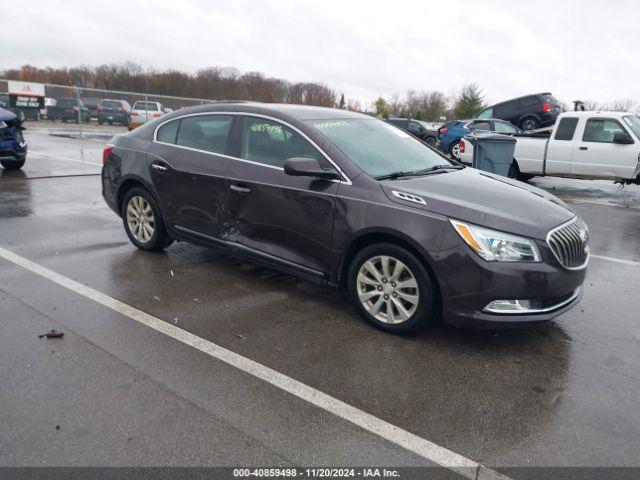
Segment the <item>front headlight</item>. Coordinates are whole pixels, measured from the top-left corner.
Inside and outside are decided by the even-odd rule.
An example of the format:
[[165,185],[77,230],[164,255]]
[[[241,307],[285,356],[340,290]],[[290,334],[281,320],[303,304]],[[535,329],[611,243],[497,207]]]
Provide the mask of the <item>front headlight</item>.
[[533,240],[465,223],[455,220],[450,220],[453,227],[466,243],[479,255],[485,260],[489,261],[536,262],[541,261],[539,251],[536,244]]

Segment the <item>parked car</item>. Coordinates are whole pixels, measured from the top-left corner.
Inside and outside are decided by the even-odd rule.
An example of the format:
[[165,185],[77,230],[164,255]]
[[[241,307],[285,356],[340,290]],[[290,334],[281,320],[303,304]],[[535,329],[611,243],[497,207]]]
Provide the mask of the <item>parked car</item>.
[[426,122],[404,118],[387,118],[385,121],[413,135],[431,146],[435,145],[438,137],[437,130],[431,125]]
[[460,142],[463,137],[474,131],[491,131],[500,133],[511,134],[521,133],[522,131],[508,122],[497,119],[479,119],[467,121],[463,120],[449,122],[439,129],[439,138],[435,146],[442,151],[449,154],[454,160],[460,160]]
[[508,121],[513,124],[526,131],[533,130],[543,127],[553,125],[561,111],[561,105],[549,92],[524,96],[496,104],[481,111],[476,117],[476,119],[486,119],[495,118]]
[[307,106],[223,102],[182,109],[115,138],[103,151],[102,192],[108,206],[121,216],[125,232],[134,245],[144,251],[163,250],[176,239],[216,247],[322,283],[346,289],[359,312],[373,325],[391,332],[411,332],[439,318],[458,325],[544,322],[573,307],[579,300],[588,260],[588,234],[586,225],[562,201],[540,189],[459,165],[401,130],[378,119],[350,111]]
[[56,99],[46,97],[45,100],[43,109],[41,109],[40,114],[41,118],[48,118],[48,110],[50,106],[55,106],[56,104]]
[[21,122],[13,112],[0,108],[0,163],[6,170],[16,170],[22,168],[26,160],[27,152],[27,145],[22,132],[24,129]]
[[129,125],[131,118],[131,106],[127,101],[121,100],[116,100],[104,99],[97,107],[97,119],[99,126],[105,123],[112,124],[118,124]]
[[159,102],[151,101],[136,101],[133,106],[130,117],[129,126],[130,131],[147,122],[150,120],[161,117],[165,112],[163,105]]
[[97,115],[97,109],[98,105],[102,102],[102,98],[92,97],[83,97],[82,100],[84,104],[89,111],[92,117],[96,117]]
[[[85,123],[90,123],[91,119],[91,115],[89,111],[82,100],[74,97],[64,97],[56,99],[56,104],[48,107],[47,112],[48,120],[54,121],[57,120],[61,120],[64,122],[70,121],[78,123],[80,119]],[[78,113],[79,109],[81,113]]]
[[[613,180],[617,182],[640,184],[640,117],[624,112],[597,112],[579,111],[562,113],[550,135],[516,135],[517,140],[514,157],[514,175],[523,180],[538,176],[556,176],[572,178],[599,179]],[[473,146],[467,141],[463,139],[464,154],[461,159],[464,163],[472,163]]]
[[0,107],[10,112],[14,113],[19,121],[23,122],[27,120],[31,120],[38,121],[40,118],[40,112],[38,108],[24,107],[11,107],[11,102],[10,95],[5,93],[0,93]]

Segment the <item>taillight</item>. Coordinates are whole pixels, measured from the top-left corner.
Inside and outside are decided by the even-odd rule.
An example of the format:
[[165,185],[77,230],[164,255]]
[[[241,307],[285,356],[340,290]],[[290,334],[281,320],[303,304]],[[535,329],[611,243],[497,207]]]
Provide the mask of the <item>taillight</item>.
[[138,112],[132,111],[131,116],[137,116],[140,114],[136,113]]
[[448,129],[446,128],[441,128],[439,131],[440,134],[442,135],[447,133]]
[[113,145],[106,145],[103,151],[103,165],[106,164],[113,149],[114,148]]
[[459,147],[459,151],[460,153],[464,153],[465,151],[465,141],[461,139]]
[[152,115],[154,118],[160,117],[161,115],[160,113],[157,113]]
[[78,111],[78,108],[75,106],[72,107],[72,112],[75,113],[79,112]]
[[96,110],[99,111],[103,108],[101,105],[97,105]]
[[120,107],[119,110],[119,112],[125,112],[125,111],[123,107]]
[[543,104],[543,111],[548,112],[550,112],[552,110],[552,106],[548,103],[544,103],[546,104]]

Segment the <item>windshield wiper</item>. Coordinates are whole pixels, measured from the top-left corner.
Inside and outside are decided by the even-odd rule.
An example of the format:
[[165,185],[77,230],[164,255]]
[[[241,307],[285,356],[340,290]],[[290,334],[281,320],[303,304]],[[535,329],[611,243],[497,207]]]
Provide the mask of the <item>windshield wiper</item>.
[[447,170],[452,169],[457,170],[465,168],[463,165],[445,164],[437,165],[424,169],[409,171],[401,171],[393,172],[388,174],[375,177],[376,180],[383,180],[396,179],[402,177],[407,177],[425,175],[436,172],[443,172]]
[[415,171],[397,171],[391,173],[374,177],[377,180],[381,180],[396,179],[400,177],[410,176],[411,175],[415,173]]

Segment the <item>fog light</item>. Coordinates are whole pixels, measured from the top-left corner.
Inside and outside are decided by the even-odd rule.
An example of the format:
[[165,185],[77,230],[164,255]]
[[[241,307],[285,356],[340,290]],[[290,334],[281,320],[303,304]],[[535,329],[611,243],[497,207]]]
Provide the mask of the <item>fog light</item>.
[[489,303],[484,309],[486,311],[496,313],[516,313],[528,311],[542,307],[542,302],[535,300],[526,300],[523,299],[519,300],[496,300]]

